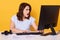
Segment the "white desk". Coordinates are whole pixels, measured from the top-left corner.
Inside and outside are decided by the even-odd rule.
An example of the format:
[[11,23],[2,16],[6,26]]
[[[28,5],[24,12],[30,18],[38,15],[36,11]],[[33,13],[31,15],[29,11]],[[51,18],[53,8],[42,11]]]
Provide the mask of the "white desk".
[[53,35],[44,36],[38,35],[22,35],[10,34],[6,36],[7,35],[2,35],[0,32],[0,40],[60,40],[60,34],[58,35],[53,36]]

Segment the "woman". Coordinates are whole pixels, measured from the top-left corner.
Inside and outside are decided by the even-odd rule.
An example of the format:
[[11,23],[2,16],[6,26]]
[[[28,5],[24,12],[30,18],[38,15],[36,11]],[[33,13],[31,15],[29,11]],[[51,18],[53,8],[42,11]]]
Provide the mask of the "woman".
[[19,9],[16,15],[12,16],[11,20],[10,29],[11,29],[13,33],[21,33],[26,32],[30,32],[30,26],[32,25],[35,30],[37,31],[37,27],[35,23],[35,19],[31,16],[30,17],[31,7],[28,3],[21,3],[19,7]]

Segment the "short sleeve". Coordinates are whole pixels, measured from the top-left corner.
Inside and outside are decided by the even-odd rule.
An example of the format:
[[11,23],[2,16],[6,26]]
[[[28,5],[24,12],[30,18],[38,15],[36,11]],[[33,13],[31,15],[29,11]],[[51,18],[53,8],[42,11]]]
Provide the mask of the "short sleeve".
[[15,15],[11,17],[11,19],[14,23],[15,22]]
[[32,25],[35,21],[35,18],[31,17],[30,16],[30,21]]

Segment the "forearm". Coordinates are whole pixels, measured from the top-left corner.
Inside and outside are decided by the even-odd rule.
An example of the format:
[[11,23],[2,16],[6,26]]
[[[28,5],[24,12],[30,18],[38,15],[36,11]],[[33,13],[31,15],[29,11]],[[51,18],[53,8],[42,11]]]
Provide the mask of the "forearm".
[[35,31],[38,31],[38,27],[36,25],[34,26],[33,26]]
[[14,28],[12,29],[11,29],[13,33],[27,33],[32,31],[26,30],[21,30]]
[[11,29],[13,33],[23,33],[24,31],[23,30],[19,30],[15,28]]
[[34,29],[36,30],[34,31],[38,31],[37,25]]

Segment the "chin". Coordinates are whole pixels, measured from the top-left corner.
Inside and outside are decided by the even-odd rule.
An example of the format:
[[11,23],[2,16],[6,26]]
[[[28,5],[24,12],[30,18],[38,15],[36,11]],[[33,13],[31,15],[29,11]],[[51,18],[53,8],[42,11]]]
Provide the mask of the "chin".
[[30,16],[26,16],[24,17],[28,17]]
[[27,18],[28,18],[28,16],[24,17]]
[[28,19],[29,16],[26,16],[24,17]]

